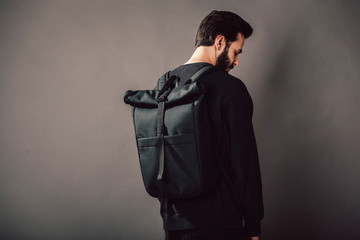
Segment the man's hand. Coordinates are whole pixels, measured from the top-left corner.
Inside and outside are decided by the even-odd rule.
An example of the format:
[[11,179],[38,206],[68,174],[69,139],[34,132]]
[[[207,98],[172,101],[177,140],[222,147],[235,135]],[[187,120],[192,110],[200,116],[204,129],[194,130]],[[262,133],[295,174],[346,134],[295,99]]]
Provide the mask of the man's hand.
[[246,235],[244,236],[244,240],[259,240],[259,236],[257,236],[251,237]]

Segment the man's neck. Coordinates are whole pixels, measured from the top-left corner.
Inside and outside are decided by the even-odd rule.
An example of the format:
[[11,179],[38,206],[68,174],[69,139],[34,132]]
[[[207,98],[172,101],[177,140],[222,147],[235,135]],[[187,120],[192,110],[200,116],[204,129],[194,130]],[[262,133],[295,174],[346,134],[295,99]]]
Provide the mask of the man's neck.
[[216,59],[215,52],[213,48],[213,46],[199,46],[201,47],[197,47],[194,52],[190,58],[185,64],[195,63],[200,62],[206,62],[211,64],[214,65],[216,64]]

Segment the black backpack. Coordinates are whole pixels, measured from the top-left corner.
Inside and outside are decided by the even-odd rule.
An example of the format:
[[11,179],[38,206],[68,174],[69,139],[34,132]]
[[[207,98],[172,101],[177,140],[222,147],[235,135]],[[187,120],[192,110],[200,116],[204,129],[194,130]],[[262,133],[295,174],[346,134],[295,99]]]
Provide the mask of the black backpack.
[[153,90],[127,91],[124,96],[124,102],[132,106],[133,120],[142,175],[146,190],[151,196],[161,198],[185,198],[197,196],[213,187],[217,179],[216,160],[213,143],[211,124],[206,101],[206,90],[203,84],[197,80],[207,73],[215,69],[211,66],[205,66],[194,74],[184,85],[178,86],[179,78],[175,75],[169,76],[170,72],[163,75],[158,81],[157,87]]

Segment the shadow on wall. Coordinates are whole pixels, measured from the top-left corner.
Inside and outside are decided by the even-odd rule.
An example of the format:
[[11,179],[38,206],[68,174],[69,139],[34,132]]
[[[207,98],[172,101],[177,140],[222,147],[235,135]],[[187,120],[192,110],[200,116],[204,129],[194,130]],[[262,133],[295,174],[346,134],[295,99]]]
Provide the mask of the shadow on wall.
[[[341,154],[339,147],[340,140],[336,135],[334,130],[336,126],[329,120],[341,107],[327,111],[323,101],[323,96],[329,94],[322,85],[334,83],[337,79],[326,72],[316,72],[320,64],[321,54],[316,55],[317,49],[303,43],[302,39],[290,34],[285,37],[284,43],[277,53],[272,72],[267,79],[266,91],[262,97],[260,109],[262,116],[262,133],[266,142],[261,149],[264,156],[260,156],[262,162],[265,214],[262,238],[267,239],[283,239],[287,236],[294,240],[301,239],[352,239],[355,235],[357,210],[352,209],[351,205],[356,205],[356,196],[349,198],[344,197],[349,189],[344,188],[349,178],[346,173],[351,173],[350,169],[342,169],[341,161],[355,161]],[[267,172],[273,174],[267,176]],[[340,175],[339,171],[344,171]]]

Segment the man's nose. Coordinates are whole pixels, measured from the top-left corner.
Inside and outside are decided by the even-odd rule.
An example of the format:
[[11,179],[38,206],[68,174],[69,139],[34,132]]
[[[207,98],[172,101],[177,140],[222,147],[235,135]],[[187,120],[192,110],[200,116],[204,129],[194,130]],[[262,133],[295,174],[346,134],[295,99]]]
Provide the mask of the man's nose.
[[239,61],[237,57],[236,59],[235,57],[234,66],[238,66],[239,65]]

